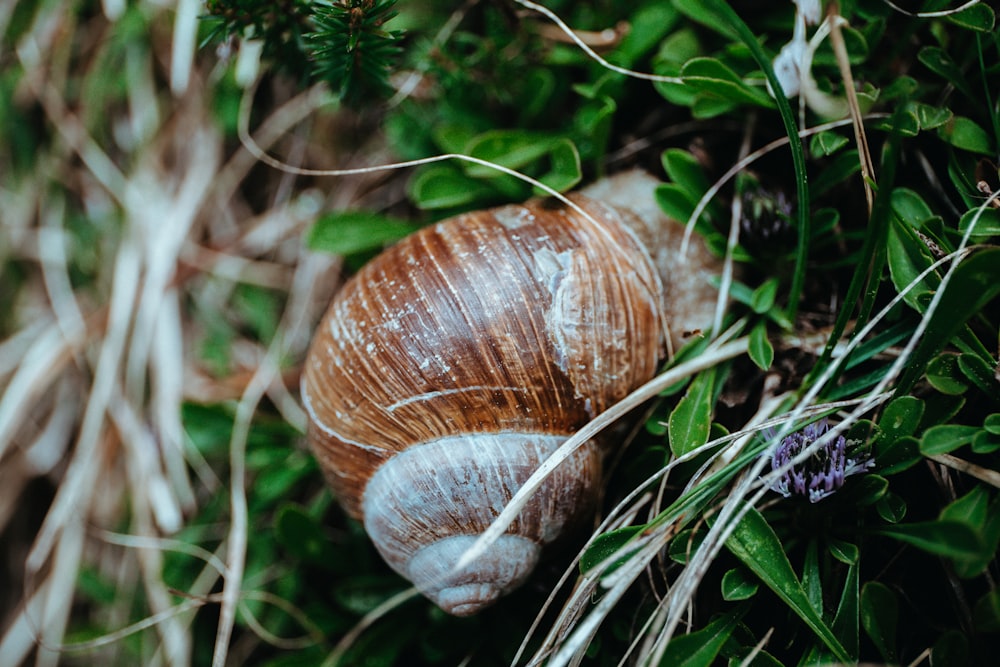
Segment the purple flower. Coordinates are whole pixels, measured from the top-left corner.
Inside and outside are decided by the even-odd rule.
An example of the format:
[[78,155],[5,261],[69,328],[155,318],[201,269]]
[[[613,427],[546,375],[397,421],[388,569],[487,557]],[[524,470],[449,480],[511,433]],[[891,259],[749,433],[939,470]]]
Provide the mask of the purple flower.
[[[774,450],[771,457],[772,470],[785,469],[784,474],[770,484],[770,488],[787,498],[797,495],[808,497],[809,501],[814,503],[832,494],[842,486],[847,476],[864,472],[875,464],[868,456],[847,456],[847,442],[843,434],[833,439],[807,459],[789,468],[788,463],[828,431],[828,420],[824,418],[819,421],[808,425],[801,430],[786,436]],[[774,435],[771,430],[769,437]]]

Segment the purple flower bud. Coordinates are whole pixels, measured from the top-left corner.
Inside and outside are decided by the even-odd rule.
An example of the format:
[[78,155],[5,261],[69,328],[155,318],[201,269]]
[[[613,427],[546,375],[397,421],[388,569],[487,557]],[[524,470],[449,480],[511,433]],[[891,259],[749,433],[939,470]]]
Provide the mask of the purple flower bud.
[[[771,462],[772,470],[785,469],[785,473],[770,484],[770,488],[787,498],[796,495],[808,497],[809,501],[814,503],[832,494],[843,485],[846,477],[863,472],[874,466],[874,462],[866,456],[856,457],[847,455],[847,441],[842,435],[832,440],[803,462],[788,468],[788,463],[828,431],[828,422],[825,418],[785,437],[772,453]],[[765,434],[773,438],[772,431]]]

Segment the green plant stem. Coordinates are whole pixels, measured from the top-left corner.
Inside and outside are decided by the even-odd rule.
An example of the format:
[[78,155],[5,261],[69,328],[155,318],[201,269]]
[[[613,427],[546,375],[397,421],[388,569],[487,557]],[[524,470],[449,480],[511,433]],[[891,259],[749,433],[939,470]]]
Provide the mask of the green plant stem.
[[794,322],[800,297],[804,287],[810,237],[810,214],[809,195],[804,151],[793,111],[774,72],[769,58],[750,29],[728,4],[720,0],[703,0],[704,4],[725,23],[735,30],[761,68],[770,86],[788,137],[796,183],[798,237],[794,270],[786,308],[787,320]]

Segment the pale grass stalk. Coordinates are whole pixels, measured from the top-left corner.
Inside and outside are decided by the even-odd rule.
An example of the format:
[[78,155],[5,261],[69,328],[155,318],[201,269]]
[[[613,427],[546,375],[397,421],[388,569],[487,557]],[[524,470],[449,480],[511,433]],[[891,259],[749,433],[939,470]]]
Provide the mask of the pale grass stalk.
[[[729,231],[727,237],[726,249],[712,326],[713,334],[722,331],[723,319],[729,303],[729,293],[734,277],[733,256],[739,240],[743,205],[743,199],[738,192],[732,199]],[[748,154],[755,124],[755,115],[751,114],[750,119],[744,129],[744,134],[739,153],[739,158],[745,158]],[[686,260],[686,253],[680,252],[681,261]]]
[[106,17],[111,21],[115,21],[122,16],[126,8],[126,0],[101,0],[102,8]]
[[[161,303],[175,272],[179,251],[210,188],[218,160],[218,138],[191,117],[186,123],[191,127],[190,146],[181,152],[184,161],[176,166],[175,172],[184,175],[178,184],[171,183],[161,169],[147,161],[129,181],[127,209],[130,227],[137,238],[143,257],[144,276],[135,314],[134,334],[131,338],[126,369],[126,396],[139,402],[145,389],[145,374],[149,360],[149,351]],[[157,153],[169,147],[163,146],[152,149]]]
[[179,97],[187,90],[192,73],[192,67],[196,45],[196,36],[199,20],[199,14],[203,11],[200,0],[177,0],[170,65],[170,89],[175,96]]
[[657,82],[674,83],[680,84],[684,81],[679,77],[665,76],[641,72],[611,64],[594,51],[587,43],[554,12],[543,6],[528,0],[514,0],[518,4],[545,16],[551,21],[574,43],[591,59],[610,71],[633,78]]
[[[119,433],[130,490],[132,529],[140,535],[151,536],[155,534],[157,525],[169,531],[176,530],[180,522],[180,512],[159,467],[156,443],[130,403],[119,394],[110,407],[110,415]],[[140,548],[135,550],[149,607],[155,615],[170,609],[172,605],[168,591],[160,576],[163,564],[161,552],[157,549]],[[190,639],[174,616],[155,626],[167,651],[169,665],[184,665],[190,653]]]
[[307,192],[292,200],[276,203],[266,211],[242,222],[241,227],[243,231],[234,248],[254,257],[272,252],[283,243],[292,239],[301,244],[301,236],[324,210],[323,197],[317,192]]
[[179,292],[172,286],[163,292],[163,299],[158,314],[150,352],[150,383],[149,406],[152,423],[155,427],[166,472],[173,490],[183,512],[193,512],[196,506],[195,493],[187,470],[181,409],[184,398],[184,354],[183,343],[184,337]]
[[62,222],[65,216],[65,200],[60,197],[53,197],[46,201],[40,201],[39,217],[43,226],[38,230],[37,241],[39,262],[44,283],[59,327],[65,340],[69,341],[82,339],[86,333],[86,324],[69,279],[67,258],[65,249],[66,233],[62,226]]
[[875,169],[866,135],[848,55],[841,28],[848,23],[844,18],[838,15],[830,15],[828,19],[831,31],[830,37],[839,69],[844,85],[848,108],[858,150],[863,184],[870,216],[874,202]]
[[104,424],[104,418],[118,379],[120,366],[130,325],[140,272],[140,256],[133,239],[126,236],[119,247],[115,260],[107,330],[101,345],[94,378],[72,460],[29,555],[27,567],[30,572],[38,571],[49,554],[61,528],[72,514],[86,511],[93,493],[97,490],[97,480],[103,458],[100,454],[100,445]]
[[[190,554],[194,557],[204,561],[205,565],[198,574],[193,583],[183,592],[184,596],[194,600],[203,600],[207,602],[221,600],[220,596],[212,597],[211,592],[220,577],[224,575],[226,568],[223,558],[227,547],[225,543],[219,545],[214,553],[204,554],[205,550],[199,548],[188,552],[180,543],[172,544],[176,541],[163,541],[160,548],[173,550]],[[187,630],[191,626],[201,605],[182,610],[178,615],[178,623]],[[161,645],[154,656],[152,663],[149,667],[157,667],[163,663],[164,657]]]
[[965,460],[949,454],[942,454],[940,455],[927,455],[927,458],[952,469],[967,474],[996,488],[1000,489],[1000,472],[974,464]]
[[50,411],[36,437],[23,448],[23,458],[33,476],[41,476],[49,474],[62,459],[73,437],[73,433],[80,411],[80,406],[76,399],[81,388],[75,377],[67,377],[57,384],[52,395]]
[[757,643],[744,659],[740,663],[738,667],[749,667],[767,644],[769,643],[770,639],[774,632],[774,627],[771,627]]
[[909,17],[920,18],[940,18],[959,13],[973,6],[981,3],[981,0],[971,0],[957,7],[944,10],[924,12],[912,12],[904,9],[889,0],[882,0],[882,2],[897,12]]
[[908,663],[907,667],[916,667],[926,661],[930,662],[931,657],[933,648],[931,647],[927,647],[912,661]]
[[268,354],[258,368],[238,405],[229,444],[230,452],[230,525],[226,540],[226,572],[224,576],[220,617],[217,628],[212,663],[212,667],[224,667],[235,622],[235,614],[245,567],[248,527],[248,512],[246,492],[246,445],[253,414],[266,386],[276,372],[272,355]]
[[196,544],[175,539],[158,537],[154,535],[140,535],[121,533],[106,530],[102,530],[96,535],[104,542],[133,549],[154,549],[162,551],[169,551],[184,554],[202,561],[221,576],[225,571],[225,563],[215,554]]
[[93,651],[120,642],[129,636],[154,627],[164,622],[165,620],[218,601],[218,594],[201,598],[189,598],[160,613],[149,616],[112,633],[108,633],[92,640],[63,644],[59,647],[60,651],[65,653]]
[[260,260],[256,260],[187,243],[179,256],[184,262],[192,266],[202,273],[211,275],[231,283],[239,283],[279,290],[287,290],[291,282],[292,270],[282,264]]
[[[131,42],[126,45],[127,56],[125,64],[126,90],[129,111],[122,125],[116,126],[116,138],[120,144],[132,150],[141,151],[162,124],[152,54],[146,46]],[[128,136],[122,136],[127,132]]]
[[61,656],[59,648],[68,622],[74,596],[79,565],[83,549],[85,533],[85,521],[83,516],[78,514],[70,519],[64,526],[55,550],[53,566],[48,578],[52,581],[46,592],[44,609],[40,618],[31,619],[38,623],[36,630],[39,645],[36,656],[36,667],[55,667]]
[[25,357],[43,334],[52,327],[54,320],[47,311],[26,324],[0,343],[0,380],[12,374],[23,362]]
[[4,634],[0,639],[0,665],[23,665],[30,651],[37,646],[37,629],[39,625],[38,620],[42,618],[45,610],[45,602],[48,598],[52,583],[51,578],[47,577],[33,590],[26,591],[22,602],[17,614],[12,617]]
[[2,459],[17,433],[30,409],[49,388],[71,357],[71,350],[76,347],[77,341],[66,342],[56,322],[51,322],[35,338],[20,358],[20,363],[0,397],[0,459]]
[[[323,640],[324,634],[322,629],[312,622],[306,612],[282,598],[265,591],[245,591],[240,606],[240,611],[248,626],[256,636],[266,643],[275,647],[292,650],[317,645]],[[274,634],[260,623],[246,603],[247,600],[263,602],[277,607],[293,618],[306,630],[307,634],[296,637],[284,637]]]

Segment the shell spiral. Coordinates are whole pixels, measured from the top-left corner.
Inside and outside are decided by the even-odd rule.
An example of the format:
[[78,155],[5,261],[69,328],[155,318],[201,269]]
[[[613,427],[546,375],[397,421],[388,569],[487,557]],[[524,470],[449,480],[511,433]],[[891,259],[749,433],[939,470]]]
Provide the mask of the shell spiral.
[[386,250],[348,281],[330,306],[316,334],[303,371],[303,398],[310,417],[309,442],[340,503],[363,524],[385,560],[446,611],[460,616],[473,613],[525,581],[544,547],[589,513],[601,475],[601,447],[591,442],[555,472],[491,550],[465,570],[455,571],[454,562],[497,515],[537,466],[578,428],[653,376],[664,351],[662,284],[656,266],[639,239],[633,213],[576,195],[573,201],[587,213],[537,202],[462,215],[423,229]]

